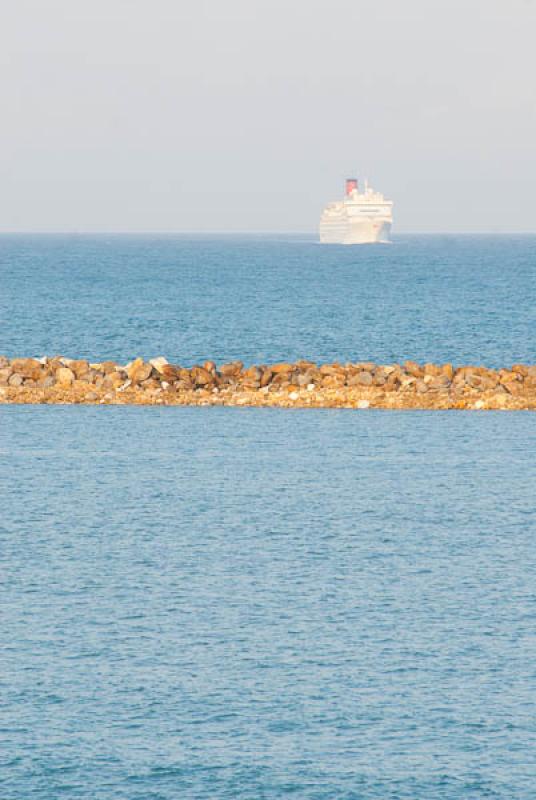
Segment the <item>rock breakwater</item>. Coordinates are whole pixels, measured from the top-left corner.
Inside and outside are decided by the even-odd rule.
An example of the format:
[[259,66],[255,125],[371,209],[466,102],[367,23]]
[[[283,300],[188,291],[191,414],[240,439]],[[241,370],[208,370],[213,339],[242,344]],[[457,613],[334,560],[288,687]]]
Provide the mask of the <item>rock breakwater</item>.
[[146,361],[139,357],[124,365],[111,361],[93,362],[56,356],[39,358],[0,358],[0,403],[184,405],[204,405],[298,407],[319,407],[407,409],[487,409],[536,410],[536,365],[517,364],[503,369],[492,369],[481,366],[455,366],[451,364],[417,363],[413,361],[383,365],[370,362],[318,364],[305,360],[295,362],[246,366],[240,361],[219,365],[212,360],[189,367],[169,363],[163,356]]

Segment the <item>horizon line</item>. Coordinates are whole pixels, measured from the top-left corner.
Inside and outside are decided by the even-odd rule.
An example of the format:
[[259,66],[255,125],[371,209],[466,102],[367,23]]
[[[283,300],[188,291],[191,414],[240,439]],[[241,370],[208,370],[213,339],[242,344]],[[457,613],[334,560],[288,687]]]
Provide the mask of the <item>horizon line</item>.
[[[318,232],[314,230],[238,230],[234,231],[212,230],[120,230],[104,230],[100,229],[86,230],[61,229],[55,230],[21,229],[13,230],[0,230],[0,236],[7,235],[30,235],[101,236],[109,235],[116,236],[125,236],[129,235],[138,236],[239,236],[318,236]],[[454,235],[463,236],[486,235],[495,236],[536,235],[536,230],[476,230],[470,231],[448,230],[425,231],[411,230],[395,232],[391,236],[417,236]]]

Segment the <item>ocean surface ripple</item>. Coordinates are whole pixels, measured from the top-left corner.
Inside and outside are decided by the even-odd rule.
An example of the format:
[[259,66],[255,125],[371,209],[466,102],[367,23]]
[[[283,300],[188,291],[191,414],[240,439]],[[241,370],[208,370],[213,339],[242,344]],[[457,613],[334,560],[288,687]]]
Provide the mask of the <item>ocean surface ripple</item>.
[[450,361],[460,364],[482,363],[495,368],[518,362],[536,363],[535,315],[536,299],[536,236],[396,236],[392,246],[319,246],[313,237],[49,236],[0,236],[0,316],[3,354],[11,357],[61,354],[74,358],[130,360],[134,356],[153,357],[159,355],[187,366],[210,357],[220,362],[237,359],[255,363],[306,358],[321,361]]
[[0,422],[0,550],[2,622],[0,764],[1,800],[76,798],[96,800],[304,798],[308,800],[463,799],[533,800],[536,769],[536,573],[534,477],[535,423],[530,413],[380,412],[156,407],[4,406]]

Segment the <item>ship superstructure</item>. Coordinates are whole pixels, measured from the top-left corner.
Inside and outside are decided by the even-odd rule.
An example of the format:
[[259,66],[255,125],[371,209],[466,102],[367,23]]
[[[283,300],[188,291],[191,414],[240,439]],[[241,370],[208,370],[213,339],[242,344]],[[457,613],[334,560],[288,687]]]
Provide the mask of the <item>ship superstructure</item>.
[[360,193],[357,178],[348,178],[346,182],[346,194],[343,200],[329,203],[322,213],[320,223],[320,243],[355,244],[388,242],[392,223],[392,201],[385,199],[383,195],[369,187],[366,181],[364,191]]

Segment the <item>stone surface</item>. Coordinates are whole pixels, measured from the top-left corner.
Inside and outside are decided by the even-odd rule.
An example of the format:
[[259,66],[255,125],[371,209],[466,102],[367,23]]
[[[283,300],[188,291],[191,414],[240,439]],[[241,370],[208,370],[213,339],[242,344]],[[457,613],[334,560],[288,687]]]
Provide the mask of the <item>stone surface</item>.
[[55,377],[57,382],[61,386],[70,386],[73,382],[75,377],[73,373],[70,368],[66,367],[61,367],[57,369]]
[[0,403],[56,403],[218,405],[336,408],[451,409],[520,409],[536,410],[536,365],[515,364],[511,368],[491,369],[479,365],[423,364],[407,361],[402,364],[377,365],[373,362],[316,364],[305,359],[292,363],[250,365],[246,369],[240,360],[218,367],[214,360],[187,368],[169,363],[163,356],[148,361],[138,358],[123,366],[113,361],[95,362],[58,356],[41,359],[0,357]]

